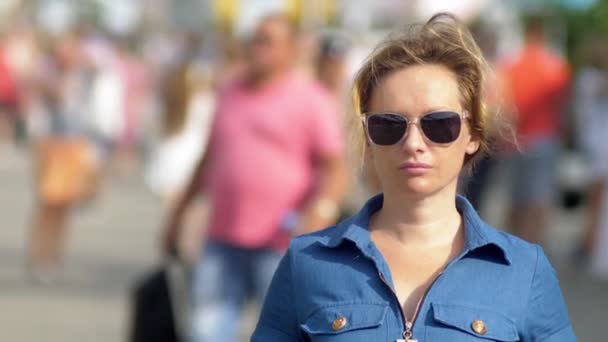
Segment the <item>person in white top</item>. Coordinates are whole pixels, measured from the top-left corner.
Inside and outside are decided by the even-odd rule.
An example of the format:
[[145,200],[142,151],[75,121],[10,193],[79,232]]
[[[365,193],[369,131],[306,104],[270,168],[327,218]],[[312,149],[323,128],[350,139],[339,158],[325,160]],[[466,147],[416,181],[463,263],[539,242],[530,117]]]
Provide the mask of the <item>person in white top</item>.
[[591,257],[591,272],[597,276],[608,277],[608,189],[606,185],[608,181],[608,160],[606,156],[608,152],[608,142],[604,136],[608,130],[608,66],[606,60],[608,56],[608,48],[605,41],[600,41],[589,44],[590,50],[589,63],[580,69],[575,86],[575,103],[579,143],[583,149],[589,165],[591,178],[588,190],[589,203],[587,217],[586,229],[581,252]]
[[212,81],[211,68],[206,65],[200,65],[187,62],[177,67],[170,77],[164,96],[164,112],[162,132],[162,136],[147,168],[145,178],[148,185],[154,192],[162,197],[168,207],[179,195],[186,185],[196,165],[198,158],[206,147],[215,105],[215,100],[211,85]]

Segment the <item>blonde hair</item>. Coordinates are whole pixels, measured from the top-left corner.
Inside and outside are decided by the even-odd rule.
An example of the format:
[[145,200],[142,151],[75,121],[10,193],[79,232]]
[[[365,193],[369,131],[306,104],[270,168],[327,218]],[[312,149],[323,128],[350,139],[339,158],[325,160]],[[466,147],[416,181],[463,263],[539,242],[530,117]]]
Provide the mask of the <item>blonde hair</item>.
[[188,72],[188,63],[182,63],[172,70],[165,81],[162,97],[163,104],[162,131],[164,137],[171,137],[178,133],[184,128],[187,118],[187,110],[188,102],[191,92],[191,88],[187,78]]
[[422,25],[418,24],[412,25],[404,32],[391,36],[383,42],[379,44],[360,69],[354,81],[352,92],[352,97],[354,112],[350,121],[353,142],[360,156],[364,156],[365,146],[365,135],[361,121],[361,116],[368,111],[374,90],[387,75],[395,71],[414,65],[426,65],[431,64],[444,66],[454,73],[459,85],[462,106],[470,115],[469,123],[472,135],[479,140],[480,147],[476,153],[465,158],[465,166],[470,166],[474,160],[490,152],[493,141],[497,139],[497,134],[506,137],[511,133],[508,122],[496,112],[492,112],[488,109],[484,100],[485,82],[490,69],[481,51],[469,31],[454,15],[446,13],[438,13]]

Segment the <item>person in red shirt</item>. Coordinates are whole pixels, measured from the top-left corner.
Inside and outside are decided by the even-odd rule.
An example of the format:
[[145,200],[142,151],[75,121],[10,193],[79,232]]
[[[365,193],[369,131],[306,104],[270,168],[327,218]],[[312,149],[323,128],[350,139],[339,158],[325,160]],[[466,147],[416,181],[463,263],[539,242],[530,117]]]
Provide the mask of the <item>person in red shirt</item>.
[[543,21],[536,17],[527,23],[525,33],[525,44],[519,55],[505,65],[504,74],[513,110],[516,130],[521,151],[512,155],[512,202],[509,216],[510,226],[518,235],[532,242],[538,242],[542,240],[544,228],[547,222],[551,204],[555,194],[555,172],[560,140],[560,119],[570,80],[570,70],[566,61],[548,49],[544,42]]

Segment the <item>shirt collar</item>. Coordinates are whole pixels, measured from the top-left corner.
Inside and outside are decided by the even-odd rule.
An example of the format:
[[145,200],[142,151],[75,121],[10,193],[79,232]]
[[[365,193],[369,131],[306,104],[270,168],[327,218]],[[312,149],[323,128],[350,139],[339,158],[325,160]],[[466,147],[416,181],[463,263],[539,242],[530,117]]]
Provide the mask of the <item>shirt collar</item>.
[[[465,232],[465,243],[463,256],[467,255],[477,250],[484,248],[492,249],[498,252],[501,260],[510,265],[511,261],[508,255],[508,250],[507,241],[504,235],[492,228],[480,218],[476,211],[470,203],[465,197],[458,195],[456,198],[456,204],[457,210],[461,213],[463,220]],[[350,241],[356,245],[362,251],[368,250],[371,244],[371,240],[368,226],[370,216],[382,207],[383,199],[383,194],[378,194],[370,199],[357,214],[346,220],[339,223],[334,231],[323,243],[326,247],[333,248],[339,246],[346,240]]]

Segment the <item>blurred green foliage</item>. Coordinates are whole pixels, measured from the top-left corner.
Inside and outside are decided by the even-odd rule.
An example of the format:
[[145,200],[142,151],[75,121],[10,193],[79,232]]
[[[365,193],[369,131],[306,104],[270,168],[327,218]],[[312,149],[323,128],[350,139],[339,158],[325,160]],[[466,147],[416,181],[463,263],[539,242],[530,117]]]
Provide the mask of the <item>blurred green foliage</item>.
[[583,63],[585,63],[584,57],[585,46],[593,41],[597,42],[600,38],[606,44],[608,44],[608,0],[599,0],[592,6],[583,10],[576,10],[562,6],[557,6],[556,11],[559,20],[565,24],[567,37],[566,46],[568,58],[575,69]]

